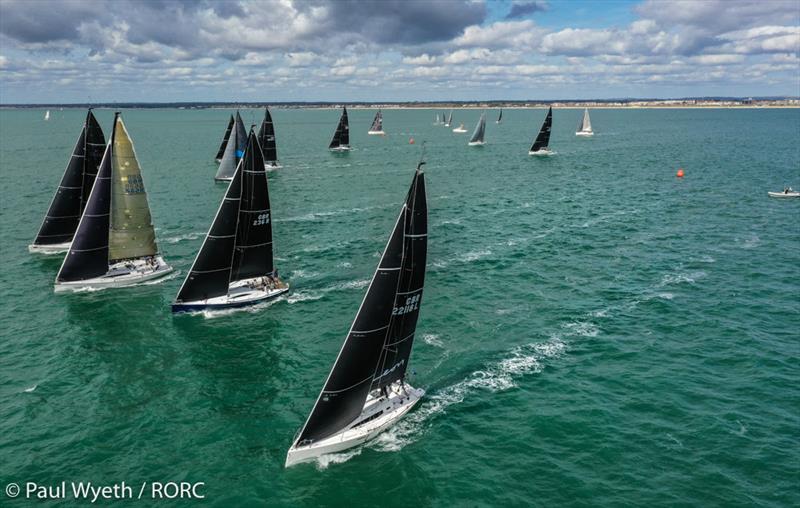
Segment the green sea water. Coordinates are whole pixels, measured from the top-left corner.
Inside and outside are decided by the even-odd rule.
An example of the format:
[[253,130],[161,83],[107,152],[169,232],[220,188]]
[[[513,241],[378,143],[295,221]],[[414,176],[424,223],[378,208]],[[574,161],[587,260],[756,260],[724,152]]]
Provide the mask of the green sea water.
[[[799,506],[800,498],[800,201],[768,199],[766,191],[800,186],[800,109],[592,110],[593,139],[573,136],[582,110],[555,110],[550,158],[529,157],[527,151],[544,118],[545,110],[505,110],[502,125],[490,110],[484,148],[466,147],[468,135],[433,125],[432,110],[385,110],[385,137],[366,136],[374,111],[350,110],[352,153],[331,155],[326,148],[339,114],[336,110],[273,110],[282,169],[269,175],[278,269],[293,288],[287,296],[253,311],[172,317],[169,306],[199,247],[225,188],[213,182],[215,156],[230,110],[126,110],[122,112],[140,161],[161,251],[181,275],[156,285],[74,294],[52,293],[61,257],[36,257],[27,252],[75,142],[86,111],[54,110],[46,123],[40,110],[0,110],[1,234],[0,285],[0,482],[52,484],[73,480],[101,484],[181,481],[204,482],[205,506]],[[428,275],[408,381],[428,392],[412,413],[367,446],[284,470],[285,452],[311,409],[357,309],[420,157],[422,140],[426,142],[429,230]],[[189,502],[118,500],[98,505],[172,506]],[[456,110],[454,120],[472,130],[480,110]],[[0,492],[0,506],[41,505],[22,496],[13,501]],[[113,111],[96,111],[108,136]],[[245,123],[258,123],[261,111],[243,110]]]

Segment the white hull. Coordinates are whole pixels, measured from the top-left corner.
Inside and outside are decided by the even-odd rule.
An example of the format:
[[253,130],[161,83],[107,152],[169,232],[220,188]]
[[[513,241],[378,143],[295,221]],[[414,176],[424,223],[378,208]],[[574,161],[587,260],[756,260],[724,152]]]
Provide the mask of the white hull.
[[478,141],[474,142],[470,142],[469,141],[468,146],[484,146],[485,144],[485,142],[481,141]]
[[574,134],[577,136],[582,136],[586,137],[593,136],[594,133],[591,131],[578,131]]
[[768,192],[768,196],[775,198],[800,198],[800,192],[796,191],[792,191],[787,193],[785,192]]
[[453,133],[466,133],[467,131],[466,129],[458,128],[452,130]]
[[385,132],[383,130],[379,131],[374,131],[370,130],[369,132],[368,130],[368,135],[381,135],[381,136],[385,135]]
[[266,171],[270,171],[280,169],[284,167],[280,164],[281,163],[276,162],[265,162],[264,165]]
[[551,151],[547,149],[540,149],[542,150],[534,151],[529,151],[529,155],[540,156],[549,156],[554,154],[555,152]]
[[53,244],[41,244],[43,245],[32,244],[28,245],[28,252],[33,253],[47,255],[61,254],[62,253],[68,252],[71,244],[71,242],[65,242],[67,243]]
[[329,148],[330,151],[335,152],[344,152],[349,151],[351,150],[350,146],[346,145],[344,145],[342,146],[337,147],[333,148]]
[[243,307],[256,304],[275,297],[288,291],[290,287],[283,283],[269,287],[260,283],[259,278],[234,281],[229,287],[228,294],[203,300],[177,302],[172,305],[173,312],[188,312]]
[[229,182],[233,180],[233,177],[215,177],[214,180],[218,182]]
[[55,292],[94,290],[132,286],[153,280],[159,279],[172,272],[173,268],[166,263],[161,256],[154,257],[155,265],[148,265],[143,258],[119,262],[110,266],[108,271],[105,275],[91,279],[79,281],[57,282],[54,287]]
[[[289,467],[296,464],[313,460],[322,455],[338,452],[363,444],[373,438],[392,425],[409,411],[424,394],[424,390],[414,388],[407,384],[403,386],[399,381],[386,388],[390,397],[385,398],[376,390],[368,396],[361,414],[349,427],[334,435],[308,445],[300,445],[296,443],[288,450],[285,467]],[[379,417],[374,417],[377,413],[381,413]]]

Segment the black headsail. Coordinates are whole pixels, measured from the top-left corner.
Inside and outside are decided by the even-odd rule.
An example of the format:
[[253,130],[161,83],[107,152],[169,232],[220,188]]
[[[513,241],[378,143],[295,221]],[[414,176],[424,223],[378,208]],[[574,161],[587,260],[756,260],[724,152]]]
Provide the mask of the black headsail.
[[254,132],[251,130],[239,171],[241,175],[241,193],[237,231],[230,277],[230,281],[240,280],[267,275],[273,272],[272,226],[268,184],[262,153]]
[[111,192],[111,142],[106,148],[86,206],[76,231],[69,251],[65,257],[56,279],[59,282],[84,280],[104,275],[108,270],[110,212]]
[[550,107],[544,122],[539,133],[530,149],[530,152],[534,152],[548,148],[552,122],[552,107]]
[[277,163],[277,153],[274,127],[271,114],[268,108],[265,108],[265,115],[260,127],[258,134],[258,139],[263,155],[264,161],[267,163]]
[[390,379],[400,379],[405,372],[419,306],[424,275],[426,248],[425,238],[427,217],[424,186],[424,175],[418,167],[409,193],[399,215],[369,287],[336,361],[310,415],[299,435],[296,444],[304,444],[323,439],[343,429],[357,418],[378,375],[377,387],[383,385]]
[[230,274],[233,256],[239,212],[242,176],[240,163],[218,209],[211,226],[190,270],[176,298],[176,303],[202,300],[227,294],[229,286]]
[[105,148],[105,140],[104,135],[91,110],[89,110],[81,132],[58,188],[54,196],[33,245],[50,245],[70,242],[73,238],[93,185]]
[[329,145],[329,149],[337,148],[343,146],[349,146],[349,125],[346,107],[344,107],[337,128]]
[[498,118],[496,121],[498,124],[502,122],[502,119],[503,111],[501,107]]
[[235,123],[233,115],[231,115],[222,141],[215,158],[218,161],[220,161],[223,155],[228,142]]

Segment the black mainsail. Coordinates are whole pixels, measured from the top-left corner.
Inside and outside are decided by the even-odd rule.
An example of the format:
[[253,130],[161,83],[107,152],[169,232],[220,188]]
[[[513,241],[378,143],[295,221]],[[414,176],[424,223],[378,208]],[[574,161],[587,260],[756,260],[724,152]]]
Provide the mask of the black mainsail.
[[371,132],[383,132],[382,123],[382,113],[380,109],[379,109],[375,116],[371,126],[369,130]]
[[244,154],[245,146],[247,142],[247,133],[240,115],[238,111],[236,111],[234,126],[225,149],[217,172],[215,176],[215,180],[231,180],[238,164]]
[[346,107],[343,107],[343,110],[335,132],[329,145],[329,149],[335,149],[345,147],[349,147],[349,125]]
[[336,361],[310,415],[296,440],[298,444],[310,443],[332,435],[345,428],[359,416],[370,391],[387,385],[405,376],[419,312],[424,281],[427,245],[427,210],[424,175],[419,164],[408,194],[369,287]]
[[82,130],[58,187],[35,239],[32,245],[51,245],[68,243],[72,240],[87,202],[105,150],[105,138],[101,128],[90,109],[87,114]]
[[498,118],[496,121],[497,125],[498,124],[502,122],[503,111],[501,107]]
[[215,158],[216,162],[220,162],[223,156],[229,140],[232,131],[234,126],[235,120],[233,115],[230,115],[230,119],[228,124],[222,141]]
[[534,152],[547,149],[549,145],[549,141],[552,123],[552,107],[550,107],[540,131],[538,134],[529,151]]
[[277,164],[277,152],[274,125],[269,109],[265,107],[265,115],[260,127],[258,134],[258,140],[263,156],[264,161],[269,165],[276,166]]
[[485,130],[485,113],[482,113],[480,118],[474,130],[471,138],[469,142],[471,144],[483,144],[484,140]]

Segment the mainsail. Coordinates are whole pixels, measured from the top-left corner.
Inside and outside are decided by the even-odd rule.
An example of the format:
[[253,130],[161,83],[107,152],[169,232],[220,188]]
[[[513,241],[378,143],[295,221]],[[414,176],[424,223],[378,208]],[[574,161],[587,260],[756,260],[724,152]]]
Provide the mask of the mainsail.
[[215,158],[216,162],[220,162],[223,156],[229,140],[232,131],[235,123],[234,116],[230,114],[230,119],[228,124],[222,141]]
[[233,175],[240,159],[244,153],[245,145],[247,141],[247,133],[238,110],[235,116],[234,126],[223,154],[215,179],[220,180],[229,180]]
[[329,149],[349,146],[349,128],[348,117],[346,107],[343,107],[343,110],[335,132],[329,145]]
[[484,143],[485,125],[485,113],[482,113],[478,123],[475,128],[470,139],[469,143],[480,144]]
[[269,108],[265,108],[265,115],[260,127],[258,134],[258,142],[261,148],[264,161],[273,165],[277,164],[277,152],[274,126]]
[[380,109],[379,109],[375,116],[371,126],[369,130],[371,132],[379,132],[383,131],[382,124],[382,113]]
[[552,107],[550,107],[540,131],[530,149],[530,152],[535,152],[543,149],[547,149],[549,145],[549,141],[552,123]]
[[446,126],[450,126],[452,124],[452,120],[453,112],[454,111],[450,110],[449,115],[445,123]]
[[498,124],[502,122],[503,111],[501,107],[498,118],[496,121]]
[[111,164],[111,209],[109,243],[109,260],[113,262],[118,260],[154,256],[158,253],[147,196],[133,145],[120,115],[116,112],[112,137]]
[[105,148],[105,137],[90,108],[88,112],[81,132],[58,188],[52,200],[33,245],[46,245],[67,243],[72,240],[94,183]]
[[332,435],[345,428],[359,416],[369,393],[372,389],[384,387],[405,376],[419,312],[424,282],[427,245],[427,210],[424,175],[418,166],[406,199],[369,287],[336,361],[308,419],[298,437],[297,443],[310,443]]
[[583,117],[578,127],[578,132],[592,132],[591,122],[588,111],[588,108],[585,108]]

